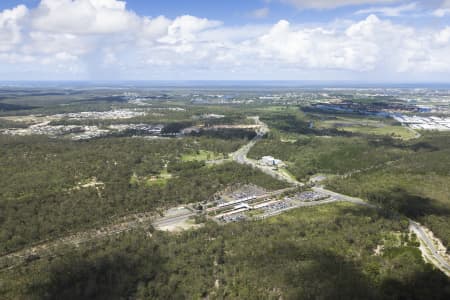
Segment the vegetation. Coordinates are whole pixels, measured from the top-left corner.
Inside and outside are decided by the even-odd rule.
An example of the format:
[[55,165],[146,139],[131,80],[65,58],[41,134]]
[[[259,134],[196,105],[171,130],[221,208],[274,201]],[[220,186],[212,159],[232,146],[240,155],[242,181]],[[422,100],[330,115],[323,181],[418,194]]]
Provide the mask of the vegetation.
[[11,128],[25,128],[28,126],[25,124],[21,123],[12,121],[5,119],[0,119],[0,129]]
[[0,112],[8,111],[23,110],[29,110],[34,108],[35,107],[29,106],[25,106],[13,104],[3,103],[0,102]]
[[226,139],[230,139],[237,138],[250,140],[256,136],[256,134],[254,131],[242,129],[232,129],[210,130],[205,130],[201,129],[198,133],[193,133],[190,135],[197,136],[204,136],[212,138]]
[[204,161],[222,159],[226,158],[223,154],[219,154],[211,151],[200,150],[198,151],[190,154],[186,154],[182,156],[182,161]]
[[[109,221],[113,218],[140,211],[150,211],[172,205],[206,200],[229,183],[250,182],[269,188],[278,188],[284,185],[255,170],[233,163],[212,167],[205,167],[203,163],[182,162],[181,157],[186,154],[201,150],[230,152],[235,150],[244,142],[239,140],[224,141],[204,138],[147,141],[129,138],[115,138],[99,139],[86,142],[71,142],[40,137],[12,137],[0,136],[0,182],[0,252],[7,252],[40,240],[99,225]],[[168,163],[167,170],[173,177],[164,177],[164,184],[134,184],[132,178],[136,176],[150,180],[154,176],[160,177]],[[99,186],[84,185],[93,178],[103,185]]]
[[[211,199],[227,186],[239,184],[255,184],[270,190],[284,188],[288,186],[255,169],[226,160],[220,165],[207,164],[207,160],[223,159],[255,137],[255,131],[235,128],[217,129],[218,125],[254,124],[250,116],[257,116],[270,127],[270,133],[250,150],[249,157],[256,159],[269,155],[284,161],[288,168],[279,170],[304,182],[317,173],[327,174],[326,186],[332,190],[367,199],[382,208],[377,210],[342,203],[297,209],[266,220],[219,225],[200,215],[189,221],[207,224],[199,229],[171,234],[149,228],[83,243],[76,249],[63,246],[54,253],[54,257],[34,257],[15,269],[0,271],[0,299],[393,299],[450,299],[449,279],[422,260],[416,237],[408,233],[408,217],[427,225],[449,248],[450,244],[450,133],[428,133],[417,139],[415,134],[390,120],[349,113],[336,114],[305,105],[284,105],[282,101],[223,105],[218,97],[215,104],[196,104],[192,95],[181,90],[171,93],[147,92],[138,106],[148,114],[126,120],[52,120],[51,125],[95,125],[100,127],[122,123],[165,124],[163,134],[173,137],[186,127],[202,128],[182,138],[143,139],[127,137],[128,133],[85,141],[73,141],[39,136],[15,137],[0,135],[0,256],[43,241],[118,222],[121,217],[136,213],[155,212],[181,204],[201,202]],[[31,113],[44,122],[45,116],[58,113],[136,108],[124,95],[112,95],[109,90],[49,90],[45,92],[31,89],[18,96],[16,91],[1,91],[0,116],[0,128],[25,127]],[[373,107],[394,103],[392,98],[358,99],[343,92],[336,97]],[[255,98],[261,94],[246,90],[245,95]]]
[[299,179],[303,180],[316,173],[343,174],[357,170],[361,170],[401,158],[408,150],[381,143],[376,140],[369,140],[357,137],[327,137],[305,136],[299,137],[297,141],[293,142],[281,142],[276,135],[264,140],[259,143],[250,151],[249,156],[253,158],[258,159],[266,155],[271,155],[288,163],[288,168],[291,173]]
[[329,187],[340,192],[364,198],[383,206],[388,214],[400,213],[424,223],[439,237],[441,238],[446,246],[450,247],[450,232],[449,228],[450,220],[450,191],[449,187],[450,177],[450,146],[448,134],[429,134],[415,144],[429,150],[422,150],[410,153],[399,160],[388,165],[341,178],[336,178],[328,182]]
[[[374,210],[354,207],[346,204],[337,204],[320,207],[299,209],[265,221],[231,224],[223,227],[209,222],[205,228],[174,235],[154,231],[151,238],[143,232],[129,233],[97,243],[94,248],[84,248],[80,250],[62,250],[61,256],[53,260],[41,259],[17,270],[0,274],[0,279],[5,283],[0,288],[0,298],[5,299],[122,299],[130,297],[140,299],[267,299],[280,298],[289,299],[447,299],[450,294],[448,279],[442,274],[423,263],[415,240],[407,235],[407,222],[387,219]],[[375,249],[382,247],[382,251],[376,253]]]
[[397,124],[392,120],[384,118],[372,118],[368,117],[362,118],[361,116],[341,117],[333,116],[313,115],[316,119],[312,124],[315,128],[326,129],[334,128],[344,132],[349,132],[364,135],[387,136],[407,140],[415,138],[417,134],[407,128]]
[[[377,132],[357,129],[358,134],[349,135],[340,128],[330,136],[319,136],[307,126],[309,121],[322,126],[336,122],[355,124],[365,122],[375,128],[381,119],[364,118],[351,115],[341,116],[324,116],[316,112],[306,115],[301,112],[281,111],[266,116],[278,130],[274,130],[268,138],[259,143],[250,151],[249,156],[256,159],[266,155],[271,155],[286,162],[291,173],[300,180],[304,180],[316,173],[335,174],[342,176],[329,176],[328,187],[341,193],[355,196],[370,200],[384,207],[386,213],[392,215],[399,214],[407,216],[421,222],[431,229],[444,243],[448,247],[450,243],[450,205],[449,198],[450,192],[448,182],[450,182],[450,147],[448,133],[429,133],[418,139],[409,139],[404,135],[403,140],[394,138],[388,131],[382,132],[387,128],[391,128],[394,124],[385,124]],[[280,121],[274,117],[280,114],[290,114],[289,122],[282,117]],[[319,127],[314,130],[323,130]]]

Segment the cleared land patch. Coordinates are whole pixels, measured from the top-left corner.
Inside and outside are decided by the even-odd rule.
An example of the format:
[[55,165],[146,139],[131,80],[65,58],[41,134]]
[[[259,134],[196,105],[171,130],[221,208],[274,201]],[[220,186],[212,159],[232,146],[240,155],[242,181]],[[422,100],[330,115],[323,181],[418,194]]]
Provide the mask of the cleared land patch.
[[225,154],[217,153],[212,151],[204,150],[198,150],[198,151],[194,153],[184,154],[181,159],[181,160],[185,162],[194,161],[201,161],[218,160],[227,158]]

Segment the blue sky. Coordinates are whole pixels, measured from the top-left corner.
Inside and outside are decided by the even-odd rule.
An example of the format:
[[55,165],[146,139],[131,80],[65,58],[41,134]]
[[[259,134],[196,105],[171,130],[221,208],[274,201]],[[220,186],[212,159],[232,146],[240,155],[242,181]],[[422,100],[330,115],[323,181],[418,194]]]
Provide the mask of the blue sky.
[[[144,0],[126,0],[127,8],[136,12],[141,15],[150,16],[157,16],[162,15],[172,18],[186,14],[221,20],[230,25],[239,25],[251,23],[272,22],[282,19],[297,22],[323,22],[330,21],[336,18],[354,18],[354,12],[365,8],[389,6],[384,3],[377,5],[377,1],[372,1],[372,3],[355,5],[338,6],[331,9],[296,9],[290,4],[282,1],[272,0],[228,0],[224,1],[204,0],[170,0],[158,1],[152,0],[148,1]],[[23,4],[30,8],[38,7],[40,0],[2,0],[0,3],[0,10],[11,8],[18,5]],[[430,9],[438,7],[444,1],[438,0],[430,0],[404,1],[400,0],[392,2],[392,6],[407,3],[419,3],[423,8]],[[264,8],[270,9],[267,17],[259,19],[251,16],[251,12]],[[437,21],[426,18],[426,21]],[[440,22],[444,21],[448,24],[448,20],[440,20]],[[424,20],[414,20],[414,22],[420,22]]]
[[[159,1],[127,0],[127,7],[141,15],[154,16],[164,15],[171,18],[186,14],[222,20],[230,25],[246,24],[250,22],[264,22],[275,21],[281,19],[288,19],[293,21],[312,22],[324,21],[332,19],[338,16],[350,16],[356,7],[363,7],[366,5],[359,5],[351,7],[340,7],[330,10],[305,10],[293,9],[293,6],[288,4],[277,1],[251,0],[228,0],[224,1],[202,0],[171,0]],[[0,3],[0,9],[7,9],[22,4],[31,8],[39,6],[40,0],[2,0]],[[267,17],[259,20],[251,16],[252,12],[262,8],[267,8],[271,11]]]
[[209,0],[122,1],[116,0],[1,0],[0,5],[0,80],[41,79],[119,80],[128,79],[192,79],[337,80],[341,79],[375,81],[445,81],[450,71],[450,0],[242,0],[213,1]]

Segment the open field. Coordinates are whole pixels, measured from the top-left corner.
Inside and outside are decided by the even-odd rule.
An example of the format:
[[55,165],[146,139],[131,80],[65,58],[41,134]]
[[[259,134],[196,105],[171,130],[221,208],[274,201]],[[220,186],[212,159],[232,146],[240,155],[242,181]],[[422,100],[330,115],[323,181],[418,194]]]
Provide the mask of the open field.
[[315,114],[313,118],[318,119],[312,123],[315,128],[322,129],[335,129],[346,132],[350,132],[360,134],[380,136],[388,136],[394,138],[405,140],[413,139],[417,137],[417,133],[412,130],[402,126],[393,120],[388,118],[377,117],[379,118],[360,117],[362,116],[344,117],[340,116],[336,117],[324,116]]
[[417,133],[407,128],[400,126],[390,126],[385,126],[380,127],[362,126],[352,126],[348,127],[344,126],[338,128],[341,130],[355,133],[359,133],[371,135],[388,136],[405,140],[413,139],[417,137]]
[[[438,250],[444,255],[450,243],[449,134],[430,131],[415,132],[401,126],[391,117],[391,113],[418,114],[423,110],[445,114],[445,105],[430,108],[418,107],[410,100],[417,92],[402,92],[398,90],[258,90],[233,88],[201,89],[173,88],[162,89],[128,87],[121,90],[88,90],[43,93],[38,91],[0,92],[0,189],[0,258],[20,257],[17,264],[0,272],[0,299],[99,299],[184,299],[448,299],[450,294],[448,278],[436,268],[436,257],[426,244],[427,235],[443,241]],[[66,136],[80,135],[79,129],[111,130],[110,134],[93,135],[86,139],[72,140]],[[425,237],[410,228],[414,220],[429,229]],[[421,252],[429,253],[434,266],[424,262]],[[13,135],[28,130],[29,136]],[[377,95],[391,93],[388,98]]]

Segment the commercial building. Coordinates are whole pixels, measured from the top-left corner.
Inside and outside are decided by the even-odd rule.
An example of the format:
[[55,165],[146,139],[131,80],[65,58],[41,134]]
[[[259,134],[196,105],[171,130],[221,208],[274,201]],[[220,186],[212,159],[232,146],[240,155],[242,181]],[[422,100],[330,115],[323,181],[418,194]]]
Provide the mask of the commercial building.
[[282,166],[285,164],[282,161],[271,156],[265,156],[261,158],[260,162],[262,165],[271,166],[275,166],[280,167],[278,166]]

